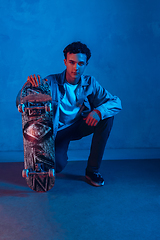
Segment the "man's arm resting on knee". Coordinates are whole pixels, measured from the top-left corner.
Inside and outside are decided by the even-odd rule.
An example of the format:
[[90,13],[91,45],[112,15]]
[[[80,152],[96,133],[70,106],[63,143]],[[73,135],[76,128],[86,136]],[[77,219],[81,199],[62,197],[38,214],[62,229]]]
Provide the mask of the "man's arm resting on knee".
[[84,119],[89,126],[96,126],[101,119],[101,112],[99,110],[95,109],[93,111],[88,114],[88,116]]

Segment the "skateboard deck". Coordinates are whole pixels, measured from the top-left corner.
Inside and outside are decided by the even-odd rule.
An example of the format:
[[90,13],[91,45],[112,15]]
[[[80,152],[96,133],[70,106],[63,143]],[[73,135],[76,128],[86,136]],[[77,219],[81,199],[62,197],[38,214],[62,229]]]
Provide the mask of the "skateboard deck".
[[22,172],[22,177],[24,177],[29,187],[33,190],[37,192],[45,192],[49,190],[54,186],[55,178],[55,173],[54,169],[55,161],[55,152],[53,130],[53,115],[51,107],[51,103],[52,99],[51,96],[50,87],[46,81],[37,87],[33,87],[30,83],[25,84],[21,91],[20,102],[18,106],[18,110],[22,113],[22,127],[23,135],[24,157],[24,169]]

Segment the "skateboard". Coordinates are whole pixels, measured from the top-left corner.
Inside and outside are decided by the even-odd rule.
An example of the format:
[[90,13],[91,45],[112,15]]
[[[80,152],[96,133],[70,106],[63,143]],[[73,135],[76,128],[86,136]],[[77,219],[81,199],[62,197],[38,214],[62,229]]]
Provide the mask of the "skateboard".
[[33,87],[28,81],[23,87],[21,91],[20,98],[20,103],[18,106],[18,111],[22,113],[22,126],[23,136],[24,158],[24,168],[22,171],[22,177],[26,179],[27,185],[33,190],[37,192],[45,192],[49,190],[54,186],[55,180],[55,172],[54,168],[55,164],[55,152],[53,130],[53,119],[52,106],[51,102],[52,100],[51,95],[50,88],[47,82],[43,82],[37,87]]

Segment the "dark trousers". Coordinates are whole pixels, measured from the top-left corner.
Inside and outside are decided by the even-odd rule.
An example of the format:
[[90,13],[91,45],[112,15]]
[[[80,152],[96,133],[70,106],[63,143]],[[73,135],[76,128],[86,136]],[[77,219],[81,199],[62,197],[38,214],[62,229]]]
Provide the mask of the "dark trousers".
[[111,117],[100,121],[95,127],[88,126],[83,119],[83,118],[79,119],[77,122],[63,130],[58,131],[55,141],[55,160],[56,164],[55,169],[57,173],[62,171],[66,165],[67,163],[68,158],[67,154],[68,148],[70,141],[78,140],[93,133],[92,142],[87,167],[88,171],[98,171],[99,168],[101,163],[106,144],[112,128],[113,122],[114,117]]

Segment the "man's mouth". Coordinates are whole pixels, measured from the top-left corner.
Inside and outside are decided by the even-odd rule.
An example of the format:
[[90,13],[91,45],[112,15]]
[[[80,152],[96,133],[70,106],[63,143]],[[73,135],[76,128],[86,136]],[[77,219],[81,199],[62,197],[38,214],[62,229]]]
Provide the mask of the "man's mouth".
[[77,72],[73,72],[74,75],[78,75],[80,73]]

